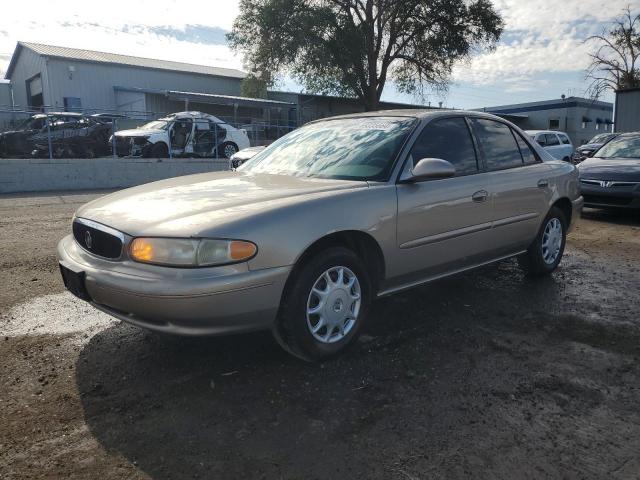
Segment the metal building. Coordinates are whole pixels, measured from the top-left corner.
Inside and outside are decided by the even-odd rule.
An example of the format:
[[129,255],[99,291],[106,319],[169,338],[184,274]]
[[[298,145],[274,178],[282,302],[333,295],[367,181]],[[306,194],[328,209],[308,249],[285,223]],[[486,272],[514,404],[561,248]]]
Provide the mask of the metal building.
[[587,143],[592,137],[599,133],[610,132],[613,128],[613,104],[606,102],[577,97],[564,97],[560,99],[489,107],[480,110],[501,116],[526,130],[556,130],[566,132],[576,146]]
[[264,112],[275,107],[287,120],[294,105],[270,100],[244,99],[240,97],[240,85],[246,74],[239,70],[159,60],[78,49],[23,42],[18,42],[5,76],[13,86],[13,108],[77,111],[126,112],[130,114],[138,112],[142,116],[157,113],[164,113],[192,109],[227,117],[262,118],[270,115]]
[[615,130],[618,132],[631,132],[640,131],[640,88],[634,88],[632,89],[622,90],[616,91],[615,124]]

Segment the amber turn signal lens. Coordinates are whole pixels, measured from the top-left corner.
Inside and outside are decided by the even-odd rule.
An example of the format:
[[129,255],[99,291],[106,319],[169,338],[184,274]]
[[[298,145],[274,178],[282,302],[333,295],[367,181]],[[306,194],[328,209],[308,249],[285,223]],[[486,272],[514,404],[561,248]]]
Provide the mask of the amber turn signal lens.
[[132,241],[131,247],[131,255],[135,260],[144,262],[148,262],[152,261],[154,257],[154,253],[153,246],[151,242],[144,238],[137,238]]
[[229,256],[232,261],[238,261],[250,258],[254,256],[256,252],[257,248],[253,243],[244,241],[231,241],[229,247]]

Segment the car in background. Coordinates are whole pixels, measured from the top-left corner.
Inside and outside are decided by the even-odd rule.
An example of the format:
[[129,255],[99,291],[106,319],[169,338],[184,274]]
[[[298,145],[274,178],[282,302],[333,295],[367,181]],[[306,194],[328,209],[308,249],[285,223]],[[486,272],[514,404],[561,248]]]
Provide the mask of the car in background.
[[354,343],[365,324],[374,299],[507,258],[518,257],[520,266],[531,275],[549,275],[561,261],[568,231],[582,207],[576,166],[555,160],[514,125],[496,116],[478,112],[432,110],[399,110],[356,114],[311,122],[277,140],[234,171],[216,172],[172,178],[116,192],[82,206],[75,213],[70,232],[58,245],[59,266],[67,289],[100,310],[129,323],[160,332],[185,335],[218,335],[268,329],[286,350],[305,360],[319,360],[339,353]]
[[597,208],[616,209],[640,209],[640,132],[621,134],[604,145],[591,157],[586,159],[578,165],[580,177],[580,188],[585,201],[585,206]]
[[14,130],[0,133],[0,157],[15,157],[22,158],[31,156],[40,157],[49,156],[49,142],[51,144],[53,158],[91,158],[107,154],[109,150],[107,143],[111,130],[110,125],[98,121],[80,113],[68,112],[52,112],[33,115]]
[[250,159],[263,150],[266,146],[255,146],[253,147],[246,148],[232,155],[230,158],[231,167],[235,169]]
[[117,156],[138,156],[156,158],[179,157],[216,157],[229,158],[242,149],[250,147],[250,142],[247,134],[243,130],[237,129],[214,116],[205,113],[194,111],[175,113],[133,129],[119,131],[114,134]]
[[603,133],[595,136],[587,143],[576,148],[572,158],[573,163],[577,164],[590,157],[600,148],[611,140],[619,135],[619,133]]
[[569,162],[573,156],[574,148],[567,134],[562,132],[539,130],[527,130],[525,132],[549,153],[553,158]]

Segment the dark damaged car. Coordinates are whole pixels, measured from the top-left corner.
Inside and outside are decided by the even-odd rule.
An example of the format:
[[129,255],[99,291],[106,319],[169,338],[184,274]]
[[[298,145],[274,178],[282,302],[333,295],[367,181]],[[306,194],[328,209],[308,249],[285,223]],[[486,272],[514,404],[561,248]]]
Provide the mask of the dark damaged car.
[[108,139],[111,131],[111,124],[100,122],[79,113],[67,112],[53,112],[33,115],[14,130],[0,133],[0,157],[3,158],[49,157],[49,137],[51,141],[52,157],[57,158],[91,158],[109,153]]

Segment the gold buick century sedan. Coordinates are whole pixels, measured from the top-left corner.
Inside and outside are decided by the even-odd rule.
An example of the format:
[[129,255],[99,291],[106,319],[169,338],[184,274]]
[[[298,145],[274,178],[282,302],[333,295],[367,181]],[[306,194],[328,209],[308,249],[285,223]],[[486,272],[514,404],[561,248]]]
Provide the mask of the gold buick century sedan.
[[377,297],[392,294],[430,281],[517,255],[520,265],[532,276],[553,273],[562,258],[567,231],[582,208],[577,169],[568,162],[556,161],[514,125],[493,115],[461,111],[398,110],[344,116],[312,122],[277,140],[234,171],[199,174],[168,179],[120,191],[92,201],[78,209],[72,223],[73,232],[59,243],[58,252],[63,281],[72,293],[110,315],[147,329],[182,335],[220,335],[270,328],[278,342],[291,353],[306,360],[317,360],[339,353],[352,344],[366,323],[369,307]]

